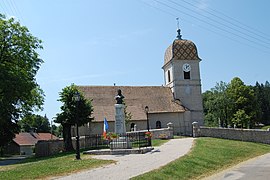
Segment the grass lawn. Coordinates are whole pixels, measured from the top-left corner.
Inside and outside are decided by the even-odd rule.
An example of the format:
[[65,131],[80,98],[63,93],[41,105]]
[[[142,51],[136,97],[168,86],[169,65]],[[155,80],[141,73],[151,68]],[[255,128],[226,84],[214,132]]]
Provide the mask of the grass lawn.
[[152,142],[152,146],[160,146],[165,143],[169,141],[168,139],[153,139]]
[[0,179],[37,179],[56,176],[63,175],[79,171],[81,170],[93,168],[115,162],[110,160],[101,160],[93,159],[88,155],[81,155],[81,160],[75,160],[75,153],[71,154],[62,154],[47,158],[31,158],[26,160],[19,164],[4,166],[0,166]]
[[268,130],[266,129],[270,128],[270,124],[269,126],[265,126],[261,128],[264,130]]
[[[64,153],[50,157],[42,158],[29,158],[23,161],[19,164],[4,166],[0,166],[0,179],[37,179],[63,175],[76,172],[81,170],[93,168],[111,163],[115,161],[107,160],[102,160],[92,159],[90,155],[81,155],[81,161],[75,160],[75,153]],[[152,141],[152,146],[159,146],[169,141],[170,140],[166,140],[156,139]],[[7,157],[1,157],[0,160],[4,160]]]
[[189,154],[172,162],[165,166],[157,170],[152,171],[136,177],[132,179],[153,179],[157,180],[170,179],[200,179],[207,176],[215,173],[229,167],[251,158],[270,152],[270,146],[268,145],[255,143],[236,141],[220,139],[210,138],[200,138],[195,140],[196,141],[194,146]]

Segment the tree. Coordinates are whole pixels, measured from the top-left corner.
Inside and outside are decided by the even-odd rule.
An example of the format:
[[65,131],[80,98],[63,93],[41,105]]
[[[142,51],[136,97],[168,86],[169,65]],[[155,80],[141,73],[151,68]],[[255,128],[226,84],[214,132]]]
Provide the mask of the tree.
[[257,105],[256,108],[257,108],[256,113],[256,119],[258,123],[262,123],[268,125],[270,124],[270,85],[268,81],[266,81],[265,84],[261,84],[257,82],[256,81],[256,85],[253,88],[255,95],[255,100]]
[[239,127],[240,125],[241,129],[244,125],[247,127],[248,127],[250,120],[250,116],[247,115],[244,110],[240,109],[233,115],[232,123],[234,124],[234,125]]
[[124,100],[123,102],[124,107],[125,121],[125,122],[126,127],[130,122],[132,118],[132,116],[131,112],[128,112],[127,110],[127,106]]
[[41,41],[37,38],[33,36],[25,26],[21,26],[19,22],[16,22],[13,18],[7,19],[2,15],[0,13],[0,108],[0,135],[1,139],[0,148],[1,148],[12,140],[15,136],[15,135],[19,130],[17,122],[20,117],[32,111],[41,109],[44,99],[44,95],[36,81],[35,76],[40,67],[42,60],[37,52],[38,49],[42,49]]
[[46,114],[44,117],[40,115],[30,114],[29,114],[24,117],[18,123],[20,126],[22,132],[29,132],[34,131],[39,133],[42,132],[50,132],[51,130],[50,124],[48,118],[47,119]]
[[228,85],[224,82],[222,80],[219,84],[218,82],[215,87],[210,90],[212,91],[206,91],[203,95],[203,104],[205,116],[205,119],[206,125],[211,126],[227,126],[227,116],[228,106],[229,102],[226,94],[226,90]]
[[62,125],[56,126],[57,125],[52,125],[52,130],[53,132],[51,133],[58,137],[62,138],[63,137],[62,132],[63,134],[63,126]]
[[255,117],[258,122],[263,122],[264,108],[264,107],[266,103],[264,97],[264,86],[263,84],[259,84],[257,81],[256,84],[253,88],[255,97],[256,104],[257,104],[256,108],[256,112]]
[[266,80],[264,87],[264,95],[265,103],[263,109],[262,108],[263,114],[263,123],[269,125],[270,125],[270,83],[267,81]]
[[[74,150],[73,145],[72,147],[71,132],[71,127],[78,123],[78,127],[90,122],[94,118],[90,118],[93,111],[92,103],[91,105],[92,100],[87,100],[74,84],[70,85],[72,86],[68,86],[61,90],[63,91],[59,93],[60,95],[60,99],[59,99],[63,104],[61,107],[61,113],[58,113],[55,121],[56,123],[60,123],[63,127],[63,134],[65,149],[66,151],[70,151]],[[75,101],[74,96],[77,91],[80,95],[80,101],[78,102]]]
[[231,81],[226,91],[227,93],[227,98],[228,98],[230,102],[229,107],[228,119],[230,120],[229,124],[232,126],[235,124],[231,121],[234,117],[235,119],[235,115],[239,110],[243,110],[249,117],[251,121],[246,124],[242,124],[242,127],[247,127],[245,128],[253,127],[255,123],[254,121],[256,112],[256,108],[254,108],[256,105],[255,101],[255,97],[253,89],[249,86],[246,86],[240,78],[236,77],[231,80]]

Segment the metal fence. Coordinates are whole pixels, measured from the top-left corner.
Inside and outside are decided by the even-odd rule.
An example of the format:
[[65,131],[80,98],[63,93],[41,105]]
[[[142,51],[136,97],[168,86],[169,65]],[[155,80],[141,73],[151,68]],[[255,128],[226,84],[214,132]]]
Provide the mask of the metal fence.
[[147,147],[151,146],[151,137],[146,136],[145,132],[133,132],[135,133],[123,134],[118,134],[108,133],[106,137],[103,137],[105,136],[99,134],[95,135],[85,136],[85,144],[86,148],[95,149],[109,148],[112,149],[121,149],[136,148],[140,148]]

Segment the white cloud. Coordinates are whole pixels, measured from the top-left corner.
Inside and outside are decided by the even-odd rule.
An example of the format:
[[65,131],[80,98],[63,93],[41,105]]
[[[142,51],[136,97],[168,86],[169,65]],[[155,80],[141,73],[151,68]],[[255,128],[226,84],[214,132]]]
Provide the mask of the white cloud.
[[209,0],[199,0],[196,5],[198,9],[203,10],[207,10],[207,9],[209,6]]

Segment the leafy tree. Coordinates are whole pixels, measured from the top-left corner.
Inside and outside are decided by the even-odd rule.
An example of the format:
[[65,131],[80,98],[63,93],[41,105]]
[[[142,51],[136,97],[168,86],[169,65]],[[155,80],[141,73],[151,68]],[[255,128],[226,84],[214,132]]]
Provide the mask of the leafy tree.
[[27,132],[34,131],[39,133],[40,132],[51,132],[51,129],[49,121],[45,114],[44,118],[42,115],[28,114],[21,120],[17,123],[20,125],[22,133],[23,132]]
[[[93,111],[93,108],[91,104],[92,101],[85,98],[83,95],[73,83],[71,86],[68,86],[63,89],[60,93],[59,92],[60,96],[59,102],[60,100],[63,104],[61,107],[61,113],[58,113],[55,121],[56,123],[60,123],[63,127],[63,136],[64,140],[65,148],[66,151],[70,151],[74,150],[72,145],[71,134],[71,127],[77,124],[80,126],[90,122],[93,118],[91,118],[91,115]],[[80,95],[80,101],[76,102],[74,98],[75,93],[77,93],[77,91]]]
[[267,81],[266,80],[264,87],[264,95],[265,103],[263,109],[262,108],[263,114],[263,121],[261,121],[265,124],[270,125],[270,83]]
[[265,85],[260,83],[256,82],[256,84],[253,88],[255,95],[255,100],[257,105],[256,116],[256,120],[259,122],[267,125],[270,124],[270,85],[268,81],[266,81]]
[[205,124],[208,126],[216,126],[220,125],[223,127],[233,126],[235,125],[241,127],[247,128],[251,128],[258,122],[255,117],[261,117],[264,115],[259,111],[265,112],[264,107],[268,103],[264,100],[267,99],[265,95],[262,87],[257,82],[255,90],[253,87],[245,85],[240,78],[236,77],[237,78],[233,78],[229,84],[223,82],[217,83],[215,87],[210,90],[203,93],[203,104],[205,116]]
[[226,90],[228,85],[224,82],[221,81],[220,83],[217,83],[215,87],[210,90],[212,91],[206,91],[203,95],[203,104],[204,108],[205,118],[206,125],[211,126],[227,126],[227,114],[229,101],[226,94]]
[[63,137],[62,132],[63,134],[63,126],[62,125],[56,126],[57,125],[52,125],[52,130],[53,132],[51,133],[58,137],[62,138]]
[[238,126],[243,127],[245,125],[247,127],[248,127],[250,119],[250,116],[247,115],[244,110],[240,109],[232,116],[234,116],[232,120],[232,123],[237,126],[240,127]]
[[123,101],[123,105],[126,107],[124,107],[125,121],[126,126],[129,124],[132,118],[132,116],[131,112],[128,112],[127,110],[127,106],[125,102],[126,101]]
[[254,107],[256,106],[255,99],[254,91],[253,90],[250,86],[246,86],[240,78],[236,77],[231,80],[231,81],[226,91],[227,95],[227,97],[230,101],[229,108],[228,119],[230,120],[229,124],[232,126],[234,125],[232,121],[231,121],[234,117],[235,119],[235,115],[239,110],[243,110],[253,121],[250,121],[247,126],[247,124],[242,124],[242,127],[253,127],[255,123],[254,121],[256,112]]
[[35,110],[41,109],[44,100],[43,96],[44,96],[43,92],[39,87],[36,81],[35,76],[40,67],[42,60],[37,52],[38,49],[42,49],[41,41],[37,38],[33,36],[25,26],[21,26],[19,22],[16,22],[13,18],[7,19],[2,15],[0,13],[0,108],[0,136],[1,140],[0,147],[1,148],[13,139],[19,130],[17,122],[19,118],[23,115]]

